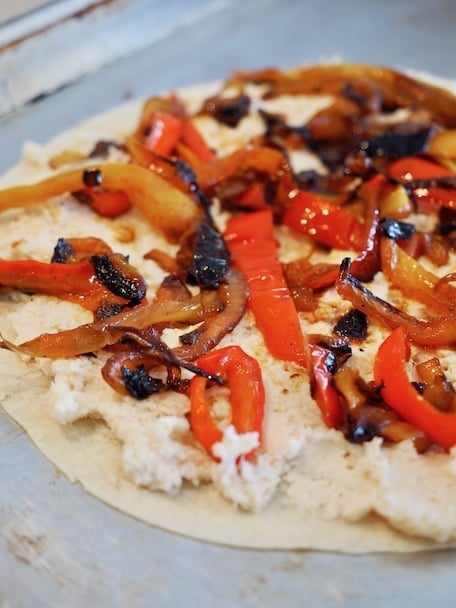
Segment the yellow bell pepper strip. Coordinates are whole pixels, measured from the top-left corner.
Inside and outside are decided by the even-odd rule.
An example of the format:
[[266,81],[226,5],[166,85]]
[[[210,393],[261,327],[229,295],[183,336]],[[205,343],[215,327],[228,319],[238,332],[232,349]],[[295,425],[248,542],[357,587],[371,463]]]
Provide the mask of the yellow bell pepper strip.
[[78,168],[49,177],[35,184],[11,187],[0,191],[0,211],[41,203],[52,197],[84,189],[86,185],[87,173],[98,172],[97,187],[109,191],[124,191],[131,202],[153,226],[162,231],[171,239],[179,237],[202,212],[190,195],[186,194],[153,172],[139,165],[107,162],[85,169]]
[[407,374],[406,365],[410,357],[410,346],[406,332],[403,327],[398,327],[389,335],[381,345],[376,356],[374,367],[374,380],[381,390],[382,397],[389,406],[401,415],[403,419],[422,430],[438,444],[446,450],[451,449],[456,443],[456,413],[440,411],[429,403],[412,385]]
[[229,250],[232,256],[232,263],[246,276],[250,292],[248,304],[254,315],[267,347],[271,354],[279,360],[292,361],[301,366],[306,366],[305,341],[294,302],[286,283],[281,265],[278,258],[278,249],[273,232],[273,220],[272,211],[267,209],[231,218],[227,224],[224,235]]
[[417,300],[429,306],[436,314],[447,315],[455,312],[456,306],[456,288],[448,282],[443,282],[439,277],[427,270],[416,260],[400,247],[395,240],[383,237],[380,242],[381,268],[386,277],[406,296]]
[[[227,384],[230,390],[231,422],[239,434],[250,432],[257,432],[259,436],[259,442],[261,446],[264,411],[265,393],[260,366],[257,361],[235,344],[209,352],[197,360],[197,366],[206,372],[214,376],[220,376]],[[212,418],[208,401],[205,394],[207,382],[207,378],[200,376],[194,376],[190,383],[190,426],[196,438],[210,455],[215,458],[212,451],[214,444],[222,440],[223,436],[222,430],[215,424]],[[258,450],[254,450],[245,456],[251,459]]]
[[327,362],[330,352],[322,346],[311,344],[309,348],[311,376],[311,392],[321,412],[324,422],[328,427],[337,429],[342,426],[343,418],[343,411],[340,400],[339,394],[333,384],[333,376],[328,368]]
[[268,93],[272,96],[306,94],[346,95],[347,89],[351,89],[365,100],[365,107],[375,110],[382,103],[383,107],[396,108],[422,108],[432,115],[433,120],[446,127],[452,128],[456,127],[456,98],[452,93],[441,88],[413,78],[389,68],[376,65],[354,64],[346,63],[314,66],[308,66],[285,73],[279,70],[269,68],[252,72],[237,72],[234,78],[234,83],[245,82],[254,82],[268,85]]

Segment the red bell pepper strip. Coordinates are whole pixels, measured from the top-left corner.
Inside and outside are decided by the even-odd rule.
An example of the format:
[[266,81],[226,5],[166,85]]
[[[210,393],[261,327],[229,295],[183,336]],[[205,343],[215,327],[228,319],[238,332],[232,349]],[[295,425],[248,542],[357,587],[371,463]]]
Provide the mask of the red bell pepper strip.
[[361,248],[361,252],[352,264],[352,272],[359,280],[371,280],[380,267],[379,240],[379,232],[380,212],[379,207],[381,194],[386,181],[382,175],[378,174],[373,177],[361,185],[357,192],[364,204],[364,225],[358,224],[352,237],[357,244]]
[[456,444],[456,413],[450,412],[443,412],[437,409],[415,390],[409,379],[406,370],[406,364],[410,357],[410,346],[404,327],[397,327],[386,339],[379,348],[374,365],[374,378],[377,385],[381,387],[381,394],[387,404],[394,410],[401,415],[403,419],[422,430],[436,443],[448,450]]
[[363,232],[363,225],[349,212],[344,208],[335,204],[331,201],[315,194],[304,190],[294,191],[289,194],[290,204],[283,216],[282,223],[301,233],[305,234],[313,239],[330,247],[345,250],[353,250],[361,251],[363,245],[358,240],[358,234]]
[[271,354],[279,360],[292,361],[302,366],[306,366],[305,343],[296,309],[291,295],[286,283],[278,256],[278,248],[273,233],[273,220],[272,213],[269,209],[254,212],[232,218],[228,221],[224,236],[234,264],[246,277],[250,291],[248,304],[254,315],[267,347]]
[[[456,178],[455,173],[446,167],[430,160],[418,157],[406,157],[392,162],[389,166],[387,172],[389,176],[405,184],[416,181],[423,180],[429,180],[449,177]],[[449,208],[456,208],[456,188],[450,188],[438,186],[427,186],[425,187],[415,187],[413,193],[414,199],[419,203],[426,203],[432,206],[441,206]]]
[[201,134],[196,127],[190,120],[166,111],[158,110],[152,112],[148,120],[148,124],[142,126],[143,135],[141,139],[143,146],[159,155],[166,156],[170,156],[180,142],[193,153],[199,161],[211,162],[215,157],[213,151],[209,148]]
[[202,135],[194,124],[188,119],[183,121],[180,141],[192,151],[196,155],[199,160],[209,162],[215,159],[215,154],[207,144]]
[[254,210],[263,209],[267,207],[264,188],[260,183],[253,183],[246,188],[242,193],[235,197],[234,204],[236,207],[241,208]]
[[163,156],[169,156],[175,147],[181,136],[183,127],[183,119],[166,112],[158,110],[151,114],[147,131],[144,137],[143,143],[145,147]]
[[311,344],[309,348],[310,359],[311,363],[311,385],[312,395],[316,402],[322,414],[323,420],[328,427],[337,429],[341,427],[343,420],[343,412],[339,395],[332,382],[332,375],[328,370],[326,362],[328,357],[328,350],[323,347]]
[[[239,434],[250,432],[258,432],[261,445],[264,410],[265,394],[260,367],[257,361],[246,353],[238,346],[233,345],[211,351],[197,360],[198,366],[210,374],[221,376],[228,384],[230,390],[231,422]],[[222,440],[223,434],[220,428],[216,426],[212,419],[209,405],[205,395],[207,379],[201,376],[195,376],[190,383],[190,425],[195,436],[209,454],[213,456],[212,449],[214,444]],[[255,451],[246,455],[251,457]]]
[[449,169],[433,161],[423,158],[415,156],[409,156],[392,161],[388,167],[387,172],[390,177],[402,182],[407,182],[424,179],[430,179],[451,176],[455,174]]

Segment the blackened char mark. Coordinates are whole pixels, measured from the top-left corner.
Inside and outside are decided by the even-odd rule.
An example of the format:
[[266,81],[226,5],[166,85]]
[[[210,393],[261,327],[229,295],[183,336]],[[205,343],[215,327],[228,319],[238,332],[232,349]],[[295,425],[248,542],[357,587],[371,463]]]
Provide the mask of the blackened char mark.
[[431,130],[429,127],[412,133],[387,133],[373,137],[361,143],[361,149],[365,151],[369,156],[384,157],[391,159],[400,158],[414,155],[423,151],[428,141]]
[[334,327],[334,331],[337,335],[359,340],[364,340],[367,336],[367,328],[368,326],[366,314],[358,309],[352,309],[339,320]]
[[200,224],[192,237],[193,243],[191,260],[189,265],[185,269],[188,281],[206,288],[218,288],[229,269],[230,263],[230,255],[222,236],[219,231],[214,225],[209,216],[206,216]]
[[55,247],[53,253],[51,260],[52,263],[59,263],[64,264],[73,256],[74,252],[73,246],[63,237],[58,239]]
[[413,235],[416,231],[416,227],[412,224],[407,222],[403,222],[392,218],[383,218],[380,222],[380,226],[383,232],[388,238],[393,239],[400,239],[409,240]]
[[135,398],[139,400],[145,399],[151,395],[164,390],[165,386],[162,380],[152,377],[148,374],[144,366],[145,365],[140,365],[137,369],[133,370],[125,366],[121,368],[121,377],[128,392]]
[[250,98],[246,95],[241,95],[234,97],[226,98],[215,96],[206,101],[205,106],[205,110],[214,117],[217,121],[226,125],[234,129],[238,125],[242,118],[248,114],[250,106]]
[[146,285],[144,281],[139,280],[137,276],[129,276],[120,269],[127,264],[121,264],[117,265],[113,257],[108,255],[95,255],[91,258],[94,266],[96,277],[114,294],[124,298],[133,302],[140,302],[146,294]]

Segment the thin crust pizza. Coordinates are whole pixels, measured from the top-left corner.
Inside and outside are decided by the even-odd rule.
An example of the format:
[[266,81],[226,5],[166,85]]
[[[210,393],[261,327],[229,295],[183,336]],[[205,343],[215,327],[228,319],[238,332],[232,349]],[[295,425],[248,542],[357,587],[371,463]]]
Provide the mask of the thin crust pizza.
[[456,538],[456,393],[453,385],[456,336],[456,101],[449,83],[438,83],[377,66],[332,64],[301,67],[285,73],[275,69],[236,73],[227,82],[198,86],[122,106],[70,130],[43,146],[27,142],[22,160],[2,178],[0,194],[0,399],[3,407],[57,468],[101,500],[148,523],[202,540],[255,548],[307,548],[353,552],[410,551],[452,546]]

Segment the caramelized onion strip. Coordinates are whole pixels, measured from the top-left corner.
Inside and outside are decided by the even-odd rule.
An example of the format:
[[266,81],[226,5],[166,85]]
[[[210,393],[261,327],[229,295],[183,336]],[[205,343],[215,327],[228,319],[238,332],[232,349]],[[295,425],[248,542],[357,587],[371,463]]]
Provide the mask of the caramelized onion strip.
[[[33,339],[14,347],[11,343],[2,340],[7,347],[32,356],[54,358],[52,359],[71,357],[96,351],[116,343],[128,328],[144,329],[153,325],[162,324],[186,323],[191,324],[197,323],[203,320],[207,311],[208,302],[205,301],[203,306],[201,297],[197,295],[184,302],[157,302],[129,309],[111,317],[75,328],[53,333],[44,333]],[[218,295],[216,291],[212,295],[214,305],[218,300]]]
[[245,279],[242,273],[234,269],[230,269],[225,277],[225,282],[220,287],[218,291],[224,306],[222,311],[204,321],[200,327],[192,334],[192,342],[173,349],[174,354],[178,359],[186,361],[192,361],[206,353],[218,344],[224,336],[232,331],[243,317],[246,307],[248,295],[248,287]]
[[357,308],[384,325],[393,329],[402,326],[413,343],[419,346],[428,347],[441,347],[452,346],[456,344],[456,315],[443,316],[426,321],[417,319],[376,296],[356,279],[350,272],[350,261],[348,257],[342,262],[339,277],[336,283],[336,289],[342,298],[349,301]]
[[270,84],[272,95],[297,94],[318,94],[341,95],[349,88],[365,101],[365,105],[372,111],[379,111],[383,106],[392,107],[418,107],[430,112],[434,119],[447,127],[456,127],[456,98],[449,92],[439,87],[408,76],[389,68],[375,65],[345,63],[313,66],[295,69],[287,73],[272,69],[262,70],[256,72],[238,73],[237,80]]

